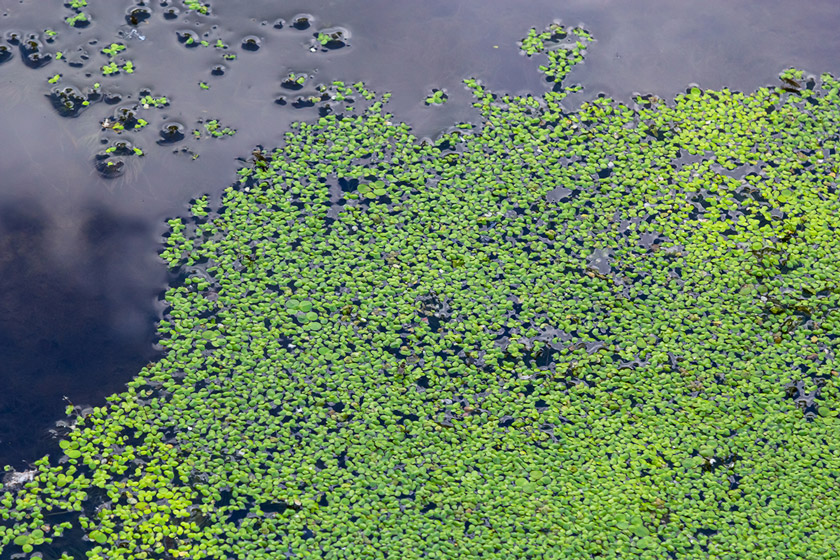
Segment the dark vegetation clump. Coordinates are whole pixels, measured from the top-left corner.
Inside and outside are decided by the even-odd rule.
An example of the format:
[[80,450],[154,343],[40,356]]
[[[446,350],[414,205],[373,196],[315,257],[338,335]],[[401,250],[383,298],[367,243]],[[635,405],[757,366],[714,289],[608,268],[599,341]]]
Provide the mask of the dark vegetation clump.
[[366,98],[365,110],[332,112],[313,124],[297,124],[276,151],[257,149],[218,206],[196,199],[189,219],[174,219],[162,256],[183,280],[166,292],[167,313],[158,330],[167,355],[144,369],[125,391],[84,417],[61,443],[62,456],[40,460],[35,473],[10,475],[1,501],[3,553],[97,559],[202,558],[832,558],[838,547],[838,367],[840,252],[837,148],[840,82],[827,74],[807,87],[800,72],[786,71],[779,86],[749,94],[693,89],[669,103],[641,96],[632,107],[602,97],[568,113],[562,81],[591,40],[585,30],[554,26],[523,39],[525,54],[546,58],[541,70],[559,86],[540,97],[497,94],[467,79],[482,118],[476,126],[462,124],[433,142],[419,141],[362,85],[332,84],[331,99]]

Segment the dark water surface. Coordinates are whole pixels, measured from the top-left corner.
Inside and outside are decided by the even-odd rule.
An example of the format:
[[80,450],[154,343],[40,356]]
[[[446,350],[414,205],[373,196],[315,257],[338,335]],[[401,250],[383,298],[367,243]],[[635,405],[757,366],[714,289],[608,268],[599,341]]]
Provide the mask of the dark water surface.
[[[461,79],[475,76],[499,91],[544,91],[547,87],[533,62],[522,58],[515,43],[533,26],[541,28],[554,19],[585,26],[596,37],[585,62],[569,76],[584,85],[583,99],[603,92],[626,102],[635,91],[669,98],[695,83],[707,88],[750,90],[775,82],[779,71],[792,65],[808,72],[840,74],[840,8],[834,0],[800,2],[715,0],[702,3],[669,0],[467,1],[215,1],[210,16],[196,16],[182,2],[89,0],[90,25],[76,30],[63,21],[74,12],[56,0],[0,0],[0,41],[12,55],[0,68],[0,463],[19,466],[51,450],[47,429],[63,416],[64,396],[75,404],[99,404],[158,354],[154,347],[154,323],[162,309],[159,298],[170,278],[157,256],[168,218],[185,213],[190,198],[219,191],[235,180],[237,167],[256,145],[275,147],[292,121],[318,118],[317,109],[296,101],[316,93],[315,85],[335,80],[364,81],[376,91],[393,91],[390,107],[396,118],[410,123],[419,136],[432,135],[455,122],[474,118]],[[76,117],[62,117],[48,96],[54,88],[90,88],[95,81],[112,104],[97,99]],[[134,108],[142,90],[170,100],[165,108],[133,109],[150,124],[142,130],[117,133],[102,126],[114,120],[121,108]],[[145,155],[102,159],[121,161],[120,176],[106,179],[95,167],[95,155],[120,141],[129,141]],[[107,78],[99,70],[109,59],[100,50],[114,42],[123,43],[136,72]],[[337,26],[344,28],[347,47],[322,50],[312,34]],[[212,118],[236,130],[235,136],[193,138],[190,132]],[[54,59],[39,68],[22,47],[31,33],[40,41],[39,56],[52,54]],[[158,145],[160,129],[174,123],[184,126],[185,139]],[[442,107],[426,107],[423,101],[433,88],[445,89],[450,100]],[[291,72],[308,76],[298,91],[283,83]],[[300,13],[311,14],[309,29],[297,29],[291,24]],[[187,33],[207,40],[208,46],[186,46]],[[47,80],[60,72],[62,78],[53,86]],[[242,48],[249,37],[259,49]],[[59,32],[49,43],[46,28]],[[214,48],[218,39],[228,48]]]

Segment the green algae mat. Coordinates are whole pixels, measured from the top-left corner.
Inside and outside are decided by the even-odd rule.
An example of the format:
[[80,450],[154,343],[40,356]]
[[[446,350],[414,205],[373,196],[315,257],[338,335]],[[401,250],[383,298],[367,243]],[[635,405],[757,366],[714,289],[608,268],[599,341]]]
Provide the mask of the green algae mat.
[[43,458],[28,482],[24,476],[2,494],[2,551],[23,558],[165,559],[282,558],[834,558],[840,542],[835,516],[840,511],[837,368],[839,269],[838,129],[840,81],[787,69],[777,85],[748,94],[692,88],[671,102],[641,96],[630,106],[602,97],[569,112],[562,103],[577,87],[560,85],[591,39],[585,30],[553,25],[521,42],[556,88],[540,97],[503,95],[466,79],[481,119],[455,125],[435,141],[421,141],[384,111],[388,96],[338,82],[321,88],[333,111],[314,123],[296,125],[276,151],[257,151],[218,204],[195,199],[190,218],[173,220],[162,256],[181,276],[165,295],[168,308],[158,330],[166,357],[144,368],[126,390],[78,421],[54,460]]

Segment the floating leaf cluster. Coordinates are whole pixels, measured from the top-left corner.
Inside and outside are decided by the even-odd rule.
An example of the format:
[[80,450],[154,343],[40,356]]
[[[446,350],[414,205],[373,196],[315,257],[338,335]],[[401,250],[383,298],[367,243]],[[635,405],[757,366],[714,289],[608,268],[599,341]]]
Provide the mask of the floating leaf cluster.
[[692,89],[669,104],[648,95],[628,105],[600,97],[571,113],[561,105],[569,89],[559,86],[590,40],[586,31],[554,25],[523,40],[524,52],[547,59],[541,69],[559,85],[543,96],[498,94],[468,79],[481,118],[476,126],[460,125],[433,141],[421,141],[384,111],[384,101],[360,85],[333,84],[333,97],[357,94],[369,100],[362,112],[334,112],[311,124],[297,124],[274,153],[260,150],[217,204],[207,196],[193,201],[190,219],[173,219],[162,257],[181,275],[165,296],[168,309],[158,329],[166,357],[144,369],[126,390],[81,419],[61,445],[62,456],[39,460],[29,482],[9,483],[2,498],[0,542],[7,551],[93,559],[188,558],[833,558],[840,543],[836,526],[840,456],[836,354],[840,329],[840,248],[837,149],[840,81],[785,73],[781,85],[749,93]]
[[72,2],[77,6],[70,6],[74,8],[73,13],[65,18],[65,22],[71,27],[78,28],[86,27],[90,24],[91,20],[87,13],[81,11],[81,7],[86,6],[86,2],[79,3],[77,2]]
[[[226,126],[222,126],[220,122],[216,119],[213,119],[206,122],[200,121],[198,122],[203,122],[203,127],[206,134],[207,135],[218,138],[226,136],[231,136],[235,134],[236,130]],[[195,129],[192,134],[197,138],[201,138],[202,134],[200,130]]]
[[197,0],[184,0],[184,4],[187,9],[194,11],[199,14],[206,15],[210,14],[211,7],[209,3],[203,3]]
[[283,82],[282,81],[282,86],[289,89],[300,89],[305,85],[307,78],[307,74],[297,74],[291,71],[285,78]]
[[438,89],[433,89],[430,95],[425,98],[425,105],[440,105],[446,102],[448,96],[445,91]]
[[340,49],[349,46],[349,42],[350,34],[348,30],[342,27],[332,27],[328,28],[324,28],[313,34],[314,38],[311,44],[310,50],[314,52],[318,51],[325,52],[332,50]]
[[[140,1],[125,14],[125,25],[112,29],[118,39],[103,42],[93,57],[87,50],[100,40],[94,36],[98,29],[89,25],[89,15],[81,10],[88,8],[87,0],[71,0],[63,4],[72,12],[65,20],[71,25],[80,28],[77,33],[60,35],[48,27],[39,32],[23,33],[12,31],[5,34],[5,44],[0,45],[0,65],[12,59],[19,50],[23,65],[36,70],[45,67],[55,60],[65,68],[63,72],[45,70],[43,79],[49,89],[44,92],[60,116],[72,118],[79,117],[89,108],[100,103],[113,106],[133,97],[118,82],[140,71],[132,59],[144,48],[146,36],[138,30],[168,20],[177,20],[181,11],[171,2],[165,4],[166,9],[153,21],[155,12]],[[174,30],[177,40],[189,49],[204,47],[218,53],[218,59],[208,71],[211,78],[194,82],[201,90],[210,90],[214,80],[227,75],[229,62],[237,59],[236,39],[232,31],[222,29],[205,21],[210,15],[210,4],[187,0],[182,3],[191,27]],[[290,73],[280,78],[280,86],[290,90],[304,90],[288,104],[297,109],[313,108],[330,99],[318,94],[328,86],[314,82],[314,70]],[[315,44],[326,53],[349,45],[350,32],[342,27],[324,27],[303,45],[309,47]],[[141,91],[139,107],[144,109],[165,107],[174,102],[176,107],[192,113],[192,129],[201,128],[200,105],[166,97],[152,97],[150,91]],[[91,161],[102,176],[108,178],[122,176],[123,162],[109,160],[103,163],[95,143],[91,142]],[[99,140],[103,145],[111,142],[104,129],[119,133],[125,130],[140,131],[145,125],[128,125],[119,119],[103,118],[102,109],[96,108],[103,130]],[[288,32],[293,35],[315,21],[311,15],[296,15]],[[240,39],[241,51],[257,51],[262,43],[261,37],[250,35]],[[168,126],[167,115],[146,115],[148,121],[138,118],[138,123],[154,124],[153,128]],[[190,154],[197,159],[196,147],[183,145],[172,153]],[[169,135],[163,143],[176,144],[190,137]],[[278,19],[273,26],[274,30],[284,29],[284,20]],[[275,100],[278,105],[287,105],[285,96]],[[315,110],[326,113],[332,109],[320,105]],[[171,89],[172,84],[161,88]]]

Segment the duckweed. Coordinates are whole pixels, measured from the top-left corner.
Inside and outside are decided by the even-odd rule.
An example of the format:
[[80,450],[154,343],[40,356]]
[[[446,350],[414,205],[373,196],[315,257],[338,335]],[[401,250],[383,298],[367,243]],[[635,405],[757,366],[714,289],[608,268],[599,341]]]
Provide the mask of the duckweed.
[[[235,134],[236,130],[222,125],[216,118],[205,122],[201,120],[198,122],[203,123],[203,127],[206,134],[218,138],[226,136],[231,136]],[[200,139],[202,136],[201,130],[196,129],[192,132],[196,139]]]
[[289,89],[294,89],[296,90],[302,88],[305,84],[308,77],[304,74],[297,74],[291,71],[285,78],[282,83],[282,86]]
[[195,12],[202,15],[209,15],[211,7],[209,3],[203,3],[197,0],[184,0],[184,4],[186,8]]
[[426,97],[425,102],[426,105],[440,105],[446,102],[448,95],[442,90],[437,89],[433,89],[430,95]]
[[561,83],[592,39],[584,29],[553,25],[522,40],[522,49],[558,87],[541,96],[495,93],[476,80],[465,80],[481,118],[474,126],[457,126],[434,141],[421,141],[384,110],[388,96],[338,82],[325,89],[330,98],[360,96],[368,105],[295,125],[275,151],[258,150],[219,203],[196,199],[189,218],[173,218],[161,256],[182,279],[167,291],[159,334],[166,356],[144,368],[122,393],[77,421],[56,460],[40,459],[30,482],[7,486],[2,496],[2,550],[75,558],[82,540],[89,559],[192,558],[832,558],[837,548],[838,407],[836,354],[840,289],[837,177],[838,80],[827,74],[815,79],[788,69],[778,85],[749,94],[693,88],[669,102],[642,95],[630,106],[601,96],[571,113],[561,103],[570,90]]
[[[118,81],[142,71],[131,58],[147,35],[137,30],[160,24],[153,16],[155,11],[141,3],[129,8],[120,22],[128,24],[113,28],[112,40],[104,41],[92,34],[96,29],[79,30],[75,35],[87,35],[87,41],[68,51],[47,52],[47,44],[53,43],[59,34],[50,28],[43,29],[43,34],[11,32],[6,34],[6,44],[0,46],[0,64],[12,59],[15,51],[20,50],[21,61],[28,67],[37,70],[55,60],[66,67],[66,72],[44,72],[44,82],[50,87],[44,91],[59,114],[65,117],[78,117],[90,106],[101,101],[110,106],[132,97]],[[189,17],[183,21],[188,27],[172,29],[178,41],[194,53],[203,47],[218,53],[218,59],[207,69],[213,80],[225,76],[237,57],[233,33],[222,29],[217,25],[193,26],[210,14],[210,5],[206,3],[185,1],[165,3],[164,19],[177,19],[182,10],[172,4],[182,4]],[[313,84],[314,69],[307,73],[291,72],[279,78],[282,88],[293,90],[309,89],[296,98],[277,97],[277,103],[298,109],[317,108],[311,112],[330,113],[334,108],[321,102],[330,100],[317,92],[323,91],[323,84]],[[204,121],[197,106],[186,98],[175,100],[171,98],[153,96],[149,90],[141,90],[139,103],[133,110],[168,107],[174,101],[178,110],[192,112],[191,129],[200,129]],[[349,44],[350,32],[341,26],[321,28],[306,45],[316,44],[326,54]],[[165,127],[168,116],[147,114],[145,119],[137,118],[135,127],[109,118],[99,121],[103,128],[119,133],[128,130],[138,133],[150,123],[156,128]],[[83,9],[87,9],[87,1],[74,1],[64,3],[71,13],[66,19],[69,24],[81,28],[91,23]],[[109,161],[103,164],[92,149],[90,154],[96,168],[110,177],[122,169],[122,163]],[[245,52],[258,50],[263,40],[259,35],[241,37],[239,47]],[[311,23],[312,16],[302,14],[293,19],[297,28]],[[210,79],[198,79],[193,82],[202,90],[211,90],[214,84]],[[94,72],[109,79],[103,89],[99,83],[91,84]],[[199,156],[192,148],[184,147],[171,153]],[[222,133],[206,131],[213,136],[234,134],[234,127],[224,127]],[[283,21],[279,19],[274,22],[274,29],[283,29]],[[103,133],[99,140],[106,145],[110,140]],[[200,132],[193,135],[194,139],[202,137]],[[72,82],[67,88],[57,86]],[[92,54],[86,48],[95,46]]]
[[83,12],[79,12],[65,18],[65,22],[72,27],[84,27],[90,24],[90,20],[87,14]]
[[350,33],[347,29],[340,27],[331,27],[319,30],[317,33],[313,33],[314,38],[310,50],[315,51],[327,52],[331,50],[340,49],[349,46]]

